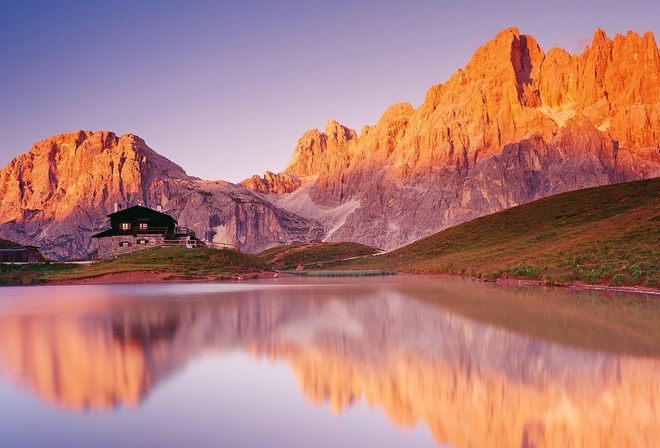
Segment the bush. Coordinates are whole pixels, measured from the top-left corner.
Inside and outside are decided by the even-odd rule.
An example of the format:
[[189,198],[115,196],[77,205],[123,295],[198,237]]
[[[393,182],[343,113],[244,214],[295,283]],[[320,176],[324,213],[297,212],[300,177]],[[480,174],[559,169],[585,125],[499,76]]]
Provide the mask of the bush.
[[577,278],[581,281],[584,281],[590,283],[597,283],[601,282],[608,276],[612,274],[614,267],[607,265],[601,265],[591,266],[585,265],[575,269]]
[[626,283],[627,277],[625,274],[620,273],[615,275],[612,279],[611,284],[617,286],[622,285]]
[[542,271],[543,268],[524,265],[522,265],[513,269],[511,272],[512,276],[518,277],[538,279]]
[[633,282],[637,282],[643,277],[647,274],[638,266],[634,265],[628,268],[628,271],[633,280]]

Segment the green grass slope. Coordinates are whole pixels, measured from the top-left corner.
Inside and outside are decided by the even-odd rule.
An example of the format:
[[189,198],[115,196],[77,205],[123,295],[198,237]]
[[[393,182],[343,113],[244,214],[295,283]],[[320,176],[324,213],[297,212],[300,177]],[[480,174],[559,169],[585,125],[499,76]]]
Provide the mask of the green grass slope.
[[269,249],[258,254],[261,259],[278,269],[283,270],[293,269],[300,265],[306,268],[319,268],[325,263],[333,261],[365,256],[374,254],[379,251],[371,247],[356,243],[348,242],[340,243],[320,243],[298,244],[280,246]]
[[470,275],[488,279],[503,278],[525,278],[559,284],[578,282],[612,285],[643,286],[660,289],[660,178],[565,193],[474,220],[449,229],[379,257],[375,249],[355,243],[321,243],[281,246],[254,255],[228,250],[169,248],[160,248],[136,253],[84,266],[55,263],[24,265],[0,265],[0,284],[36,284],[54,281],[66,281],[132,271],[156,271],[164,279],[216,279],[249,276],[275,268],[282,270],[293,269],[301,265],[306,269],[353,269],[408,272],[413,273],[449,273]]
[[594,284],[646,286],[660,289],[660,178],[582,190],[550,197],[474,220],[449,229],[382,256],[343,263],[339,268],[386,269],[417,273],[451,273],[471,275],[486,278],[523,278],[565,284],[577,281]]
[[218,280],[242,276],[251,277],[271,269],[264,261],[254,255],[226,249],[217,249],[199,248],[195,249],[177,248],[155,248],[134,253],[107,260],[97,262],[90,265],[82,265],[58,263],[48,263],[17,265],[6,264],[0,266],[0,285],[21,285],[71,281],[108,275],[142,271],[157,272],[163,280]]

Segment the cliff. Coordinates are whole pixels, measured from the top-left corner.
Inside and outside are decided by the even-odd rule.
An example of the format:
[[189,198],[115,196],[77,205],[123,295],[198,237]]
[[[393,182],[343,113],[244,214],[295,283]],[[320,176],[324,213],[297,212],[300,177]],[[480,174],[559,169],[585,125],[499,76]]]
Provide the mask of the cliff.
[[578,56],[554,47],[546,55],[533,38],[511,27],[477,50],[469,63],[444,83],[432,87],[418,110],[406,102],[390,107],[375,126],[365,126],[359,134],[331,120],[325,132],[307,131],[300,140],[284,173],[301,178],[301,189],[271,199],[280,207],[324,221],[327,241],[351,240],[389,250],[468,220],[560,192],[618,182],[660,176],[660,58],[654,36],[649,32],[641,36],[632,32],[609,39],[601,29],[595,32],[592,44]]
[[54,259],[83,257],[93,249],[91,235],[106,228],[108,224],[106,215],[112,212],[114,202],[127,206],[140,204],[150,207],[161,206],[163,211],[178,220],[179,225],[191,228],[202,238],[218,242],[235,244],[243,251],[258,251],[274,244],[314,240],[322,231],[317,223],[280,209],[243,187],[225,182],[210,182],[187,176],[182,168],[150,149],[142,139],[133,135],[117,136],[111,132],[78,131],[52,137],[36,144],[26,153],[14,159],[0,173],[0,235],[14,241],[40,245],[43,255]]
[[629,33],[610,39],[598,29],[591,44],[578,56],[556,48],[545,53],[532,37],[512,28],[502,32],[475,52],[470,62],[442,84],[431,87],[419,109],[405,102],[388,107],[377,124],[357,132],[330,119],[324,132],[311,129],[300,138],[285,172],[254,176],[238,185],[220,181],[210,182],[187,176],[183,169],[150,149],[141,138],[131,135],[117,137],[113,133],[80,131],[56,136],[40,142],[0,171],[0,237],[40,246],[45,256],[54,258],[83,257],[92,249],[90,235],[104,229],[113,204],[158,206],[206,240],[235,244],[241,249],[254,252],[279,244],[323,239],[327,241],[352,241],[383,249],[393,249],[468,220],[564,191],[660,176],[660,55],[653,35]]

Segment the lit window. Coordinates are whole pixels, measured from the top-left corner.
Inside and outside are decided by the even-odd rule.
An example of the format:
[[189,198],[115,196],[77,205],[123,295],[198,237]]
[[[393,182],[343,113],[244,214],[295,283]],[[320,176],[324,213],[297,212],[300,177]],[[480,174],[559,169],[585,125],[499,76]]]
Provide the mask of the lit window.
[[122,224],[121,222],[119,226],[121,230],[129,230],[131,229],[131,225],[132,224],[123,222]]
[[123,241],[119,243],[119,247],[130,247],[131,245],[131,243],[126,241]]
[[145,245],[148,244],[148,240],[146,239],[141,239],[137,240],[137,243],[141,245]]
[[148,227],[147,223],[145,223],[141,222],[140,224],[139,222],[139,229],[142,230],[146,230]]

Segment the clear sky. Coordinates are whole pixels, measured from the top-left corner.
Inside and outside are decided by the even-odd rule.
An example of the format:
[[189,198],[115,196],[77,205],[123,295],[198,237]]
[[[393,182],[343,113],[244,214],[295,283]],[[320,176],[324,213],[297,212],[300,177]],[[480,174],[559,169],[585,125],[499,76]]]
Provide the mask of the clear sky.
[[330,118],[359,131],[364,124],[375,124],[388,105],[404,100],[419,107],[428,88],[443,81],[468,62],[474,51],[504,29],[513,26],[535,37],[546,52],[555,45],[579,54],[600,26],[611,37],[630,29],[640,34],[650,29],[660,39],[660,1],[656,0],[454,1],[411,0],[319,1],[313,0],[253,1],[87,0],[73,1],[4,0],[0,5],[0,167],[28,150],[33,143],[56,134],[77,130],[103,130],[140,135],[150,147],[183,167],[191,175],[211,180],[221,179],[236,182],[255,174],[284,170],[299,137],[309,128],[323,129]]

